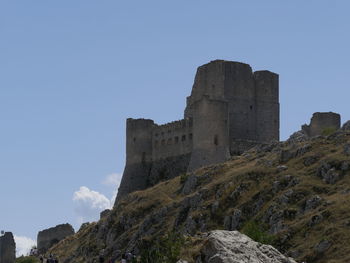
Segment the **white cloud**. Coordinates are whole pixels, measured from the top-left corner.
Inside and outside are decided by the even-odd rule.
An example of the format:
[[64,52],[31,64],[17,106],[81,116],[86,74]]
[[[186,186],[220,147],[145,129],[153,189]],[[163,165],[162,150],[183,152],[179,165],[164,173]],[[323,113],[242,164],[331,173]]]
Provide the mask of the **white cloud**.
[[82,186],[78,191],[74,192],[73,199],[75,206],[75,210],[79,217],[79,223],[90,221],[96,221],[99,217],[99,213],[104,210],[112,207],[111,201],[104,195],[96,191],[90,190],[88,187]]
[[122,174],[116,173],[114,173],[107,176],[106,177],[102,183],[113,188],[113,193],[111,199],[110,198],[111,203],[111,207],[113,207],[114,202],[117,195],[119,186],[122,178]]
[[106,185],[118,188],[121,180],[122,178],[122,174],[114,173],[112,174],[111,174],[107,176],[106,177],[102,183]]
[[95,221],[99,219],[99,213],[106,209],[110,209],[113,207],[120,183],[123,174],[114,173],[105,177],[105,178],[101,183],[112,188],[112,195],[110,199],[103,194],[96,191],[91,190],[85,186],[81,186],[78,191],[74,192],[73,199],[75,210],[78,216],[78,223],[81,224],[81,223]]
[[16,245],[16,256],[18,257],[22,255],[26,255],[25,256],[29,254],[30,250],[33,246],[36,246],[36,241],[30,238],[23,236],[18,236],[14,235],[14,237]]

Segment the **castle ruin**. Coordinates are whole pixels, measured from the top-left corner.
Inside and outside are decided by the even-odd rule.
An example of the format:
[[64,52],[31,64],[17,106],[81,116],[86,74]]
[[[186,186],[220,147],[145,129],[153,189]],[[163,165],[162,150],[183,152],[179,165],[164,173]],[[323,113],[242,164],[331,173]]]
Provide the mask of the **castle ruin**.
[[47,250],[60,241],[66,238],[67,237],[75,234],[75,232],[73,228],[70,224],[66,223],[67,224],[61,224],[38,232],[37,239],[37,244],[38,252],[41,253],[46,253]]
[[272,141],[279,141],[279,76],[275,73],[268,71],[252,71],[251,67],[247,64],[236,62],[220,60],[215,60],[198,68],[195,78],[191,94],[187,99],[186,107],[184,113],[184,119],[161,125],[156,124],[152,119],[127,119],[126,126],[126,164],[118,193],[117,200],[128,193],[147,188],[163,180],[172,178],[182,173],[193,171],[198,168],[208,165],[226,161],[230,156],[238,154],[260,143],[268,143]]
[[309,125],[304,124],[302,127],[302,130],[307,136],[312,137],[321,135],[325,135],[330,132],[340,129],[341,123],[341,118],[340,114],[331,112],[315,112],[312,117]]
[[14,263],[16,258],[16,246],[12,232],[5,232],[4,235],[0,235],[0,263]]

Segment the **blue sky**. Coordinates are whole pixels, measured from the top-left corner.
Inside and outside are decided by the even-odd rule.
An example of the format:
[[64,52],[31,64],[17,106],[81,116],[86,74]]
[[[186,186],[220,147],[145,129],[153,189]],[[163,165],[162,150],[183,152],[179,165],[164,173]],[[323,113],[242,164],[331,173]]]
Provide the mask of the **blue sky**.
[[185,103],[185,97],[189,95],[197,67],[214,59],[225,59],[249,63],[254,70],[267,69],[280,74],[281,138],[285,139],[302,124],[308,122],[314,111],[333,111],[341,113],[343,122],[350,119],[348,77],[350,73],[350,33],[349,1],[298,0],[290,1],[271,0],[173,1],[96,1],[88,0],[32,1],[1,0],[0,5],[0,156],[0,229],[11,231],[16,235],[35,239],[38,231],[67,221],[77,228],[82,221],[93,220],[101,209],[108,206],[115,193],[118,175],[122,173],[125,159],[125,119],[129,117],[151,118],[160,123],[181,119]]

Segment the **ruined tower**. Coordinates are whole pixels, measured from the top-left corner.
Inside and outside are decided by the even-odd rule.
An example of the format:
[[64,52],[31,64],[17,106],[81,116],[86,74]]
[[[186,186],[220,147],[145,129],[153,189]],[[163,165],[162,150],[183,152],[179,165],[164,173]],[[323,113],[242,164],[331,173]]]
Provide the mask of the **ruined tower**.
[[253,72],[250,66],[244,63],[221,60],[215,60],[198,68],[195,78],[191,94],[187,99],[184,114],[184,119],[162,125],[155,124],[152,120],[138,119],[127,119],[127,153],[125,169],[118,193],[117,200],[126,194],[136,190],[140,190],[151,186],[162,180],[171,178],[185,172],[193,171],[201,167],[225,161],[232,155],[238,154],[258,144],[279,140],[279,82],[278,75],[269,71],[259,71]]
[[310,137],[312,137],[320,135],[325,135],[329,132],[335,131],[339,129],[341,124],[341,118],[340,114],[331,112],[317,112],[312,115],[311,121],[309,125],[306,125],[306,124],[302,126],[302,130]]
[[6,233],[2,236],[0,236],[0,263],[13,263],[15,262],[16,254],[16,246],[13,235],[11,232],[4,232]]

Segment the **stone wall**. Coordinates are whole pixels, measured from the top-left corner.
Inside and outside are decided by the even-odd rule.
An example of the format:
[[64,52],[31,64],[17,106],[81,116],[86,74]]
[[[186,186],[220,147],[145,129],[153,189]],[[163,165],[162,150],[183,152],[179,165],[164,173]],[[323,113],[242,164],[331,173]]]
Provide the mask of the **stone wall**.
[[278,75],[268,71],[259,71],[253,72],[251,67],[247,64],[236,62],[220,60],[215,60],[198,68],[190,96],[187,99],[183,120],[160,125],[155,124],[153,120],[145,119],[128,119],[126,132],[127,136],[126,143],[126,164],[116,200],[131,192],[144,189],[164,180],[171,178],[187,171],[192,171],[200,167],[225,161],[233,154],[240,153],[259,143],[267,143],[274,140],[279,140],[279,92]]
[[254,73],[256,92],[256,140],[263,143],[268,142],[275,141],[279,141],[279,128],[280,124],[279,109],[279,76],[276,74],[269,71],[258,71]]
[[162,125],[156,125],[152,133],[153,142],[152,157],[152,161],[156,161],[162,159],[170,157],[179,156],[191,153],[192,149],[192,141],[193,137],[192,126],[192,119],[184,119],[182,120],[173,122]]
[[13,263],[15,262],[16,254],[16,246],[13,235],[11,232],[7,232],[2,236],[0,236],[0,263]]
[[303,125],[302,128],[303,132],[309,136],[312,137],[320,135],[327,135],[328,132],[336,131],[336,130],[340,129],[341,121],[341,117],[338,113],[328,112],[317,112],[312,115],[311,121],[309,125]]
[[44,253],[51,247],[60,241],[69,236],[74,234],[75,232],[73,228],[70,224],[62,224],[39,232],[37,238],[37,246],[39,253]]
[[193,141],[193,149],[188,169],[188,171],[193,171],[204,166],[225,161],[230,157],[229,148],[229,133],[228,106],[227,101],[210,99],[209,96],[204,96],[202,100],[196,102],[193,108],[193,119],[194,127],[193,131],[195,135]]

